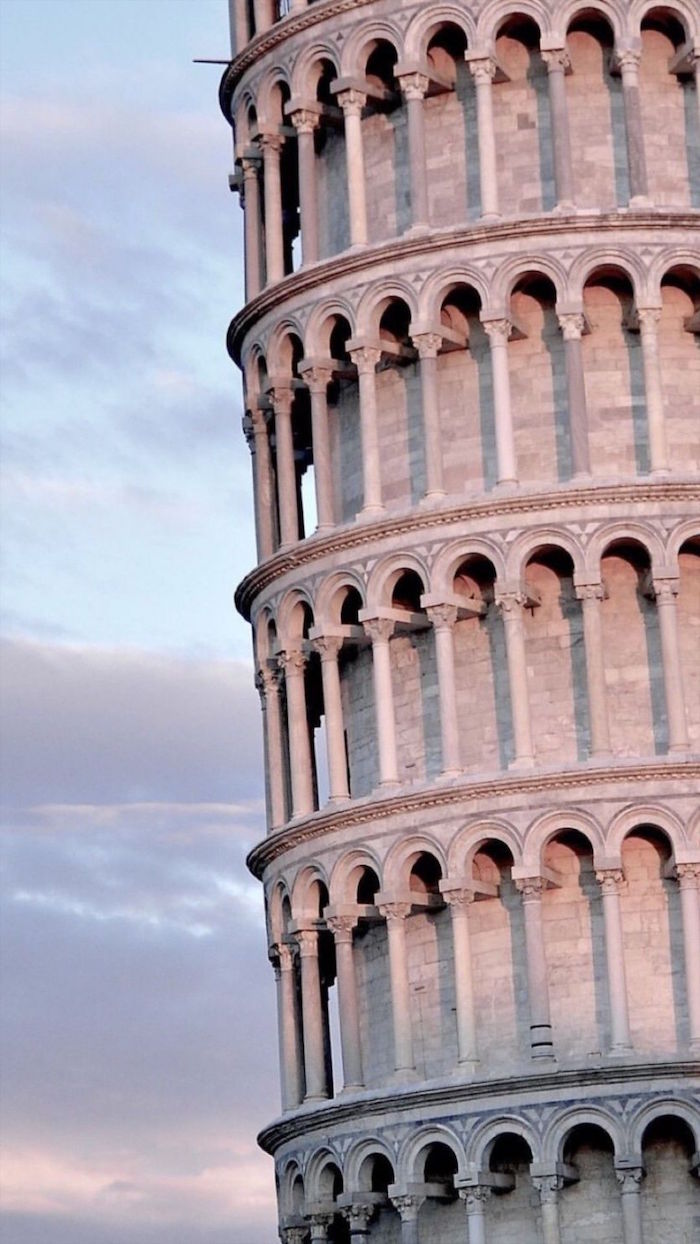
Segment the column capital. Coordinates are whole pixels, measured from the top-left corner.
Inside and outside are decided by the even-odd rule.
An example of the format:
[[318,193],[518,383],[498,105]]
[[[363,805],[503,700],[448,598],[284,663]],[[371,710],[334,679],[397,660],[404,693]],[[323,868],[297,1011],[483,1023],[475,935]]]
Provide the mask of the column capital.
[[458,1193],[459,1197],[466,1202],[467,1213],[471,1213],[475,1211],[482,1211],[490,1198],[492,1190],[491,1187],[485,1184],[476,1184],[468,1187],[458,1187]]
[[255,686],[263,702],[263,707],[270,692],[275,691],[279,688],[282,675],[282,670],[278,667],[272,667],[265,664],[258,667],[255,674],[254,680]]
[[580,340],[586,328],[586,322],[584,312],[566,312],[556,314],[565,341]]
[[418,350],[419,358],[435,358],[442,346],[443,338],[441,334],[434,332],[427,331],[413,334],[412,339],[415,346]]
[[241,168],[244,181],[258,180],[261,158],[259,153],[252,154],[249,150],[241,159]]
[[297,133],[311,133],[318,128],[320,121],[320,114],[311,107],[299,106],[288,113],[289,118]]
[[324,363],[313,361],[299,364],[299,373],[304,382],[312,393],[321,393],[325,394],[327,386],[333,378],[333,367],[331,362]]
[[335,1216],[335,1209],[329,1209],[327,1210],[315,1209],[307,1212],[305,1215],[311,1227],[329,1228],[332,1226]]
[[465,57],[468,65],[469,71],[477,84],[491,83],[496,75],[497,65],[495,58],[487,54],[482,55],[472,54],[470,57],[468,53]]
[[547,879],[542,876],[536,875],[529,877],[515,879],[515,884],[516,888],[522,896],[523,902],[540,902],[542,894],[547,888]]
[[597,600],[601,601],[606,598],[605,588],[601,582],[589,582],[587,583],[575,584],[574,590],[576,598],[582,601],[593,600]]
[[496,606],[501,610],[504,615],[509,616],[519,613],[525,603],[525,598],[522,592],[514,590],[510,591],[497,592],[495,599]]
[[246,412],[241,420],[241,427],[249,450],[252,456],[256,453],[255,436],[255,429],[253,417],[250,412]]
[[458,610],[456,605],[449,603],[441,603],[427,606],[425,611],[432,625],[435,630],[452,630],[457,620],[458,614]]
[[561,1175],[555,1173],[547,1175],[535,1176],[531,1177],[531,1182],[536,1191],[538,1192],[541,1204],[549,1204],[556,1203],[559,1194],[563,1189],[565,1185],[564,1179]]
[[367,1231],[374,1211],[374,1205],[351,1204],[342,1208],[341,1212],[350,1226],[351,1233],[357,1230],[362,1231]]
[[406,100],[422,100],[425,96],[429,83],[429,79],[427,75],[416,70],[412,70],[404,73],[397,74],[397,78],[399,82],[402,94]]
[[622,868],[598,869],[595,874],[597,883],[601,886],[601,890],[603,894],[621,893],[626,887],[626,879]]
[[691,862],[689,863],[680,863],[675,866],[675,874],[681,890],[697,890],[700,886],[700,862]]
[[544,49],[540,48],[540,55],[546,66],[549,73],[558,72],[568,73],[571,69],[571,60],[566,46]]
[[411,913],[411,902],[395,900],[389,900],[378,904],[378,908],[379,914],[389,923],[399,923],[404,921]]
[[640,1193],[640,1187],[645,1175],[645,1170],[641,1163],[637,1166],[631,1166],[615,1167],[615,1175],[620,1189],[621,1195],[636,1194]]
[[339,636],[333,636],[317,635],[311,641],[311,646],[313,650],[319,654],[322,662],[327,661],[336,661],[339,653],[343,645],[343,638]]
[[273,408],[275,415],[290,414],[294,396],[292,389],[288,382],[282,383],[271,383],[269,388],[265,391]]
[[279,970],[283,972],[292,970],[294,965],[295,953],[294,949],[288,942],[279,942],[274,944],[274,948],[276,952],[276,958],[278,962]]
[[397,1193],[389,1197],[390,1202],[397,1211],[402,1222],[416,1221],[421,1206],[425,1198],[419,1195],[404,1193]]
[[316,929],[308,928],[300,928],[293,931],[292,935],[298,947],[299,954],[302,959],[307,958],[314,958],[318,957],[318,933]]
[[381,350],[378,348],[364,345],[349,349],[348,353],[353,363],[357,368],[359,374],[373,373],[381,358]]
[[277,656],[278,665],[283,672],[285,676],[292,676],[303,673],[308,659],[307,654],[299,649],[281,650]]
[[466,886],[455,885],[454,888],[446,888],[441,890],[441,894],[446,904],[448,904],[453,911],[461,911],[468,910],[474,902],[476,898],[476,891]]
[[480,317],[483,328],[487,335],[491,345],[507,344],[509,338],[512,331],[512,323],[508,318],[502,317]]
[[662,604],[673,603],[679,592],[680,586],[678,578],[666,577],[653,577],[651,581],[652,592],[657,604]]
[[358,916],[347,914],[342,915],[330,915],[325,918],[326,924],[328,928],[332,933],[336,942],[352,942],[352,933],[358,922]]
[[256,140],[260,147],[264,156],[270,153],[280,153],[285,142],[285,136],[276,131],[260,131],[256,137]]
[[661,307],[657,306],[648,306],[644,307],[636,306],[634,314],[641,330],[645,330],[653,329],[659,321],[661,316]]
[[337,101],[346,116],[351,115],[360,116],[367,99],[366,93],[353,87],[349,87],[338,92],[336,96]]
[[638,72],[641,61],[642,52],[641,47],[620,45],[615,47],[613,58],[612,70],[624,73],[634,72]]
[[394,632],[395,626],[395,619],[376,617],[362,620],[362,625],[365,632],[371,640],[373,644],[376,642],[388,642]]

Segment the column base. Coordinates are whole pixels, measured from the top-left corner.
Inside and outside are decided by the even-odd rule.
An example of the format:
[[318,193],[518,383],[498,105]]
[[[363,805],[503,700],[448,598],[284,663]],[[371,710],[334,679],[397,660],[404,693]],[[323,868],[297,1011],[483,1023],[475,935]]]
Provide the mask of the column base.
[[430,232],[430,227],[428,223],[418,222],[405,229],[403,235],[404,237],[423,236]]
[[503,218],[500,213],[492,212],[486,212],[481,215],[479,219],[480,223],[485,224],[491,224],[500,223]]
[[496,483],[493,490],[495,492],[500,492],[512,490],[518,487],[519,482],[516,477],[511,478],[499,479]]
[[398,778],[393,778],[380,781],[377,788],[380,792],[389,790],[393,790],[399,787],[400,784]]
[[611,1046],[608,1055],[609,1058],[623,1058],[628,1057],[634,1053],[633,1048],[631,1044],[619,1044]]
[[575,214],[577,209],[575,204],[571,201],[563,201],[556,204],[551,213],[558,216],[565,215],[571,215]]
[[597,764],[610,761],[612,758],[612,750],[599,750],[590,754],[588,761],[591,764]]
[[668,749],[668,753],[674,755],[684,755],[690,752],[690,747],[688,743],[680,743],[678,744],[669,744]]
[[470,1059],[460,1060],[452,1073],[454,1078],[471,1078],[475,1076],[479,1069],[479,1059],[475,1057]]
[[381,504],[366,505],[356,514],[356,521],[364,521],[384,516],[386,513],[386,507]]
[[388,1082],[390,1086],[394,1087],[402,1085],[415,1083],[419,1081],[419,1077],[415,1068],[398,1069],[390,1076]]
[[525,756],[521,757],[517,757],[508,764],[508,770],[516,772],[534,768],[535,761],[533,756]]
[[651,469],[649,473],[652,479],[664,478],[670,475],[671,471],[669,466],[665,465]]
[[303,1100],[302,1105],[322,1103],[329,1100],[328,1094],[307,1094]]
[[446,490],[443,489],[439,490],[433,490],[425,493],[425,495],[419,500],[419,506],[424,508],[442,501],[447,495]]
[[646,195],[635,195],[629,200],[628,207],[631,209],[648,209],[651,205],[651,199]]
[[338,1094],[340,1096],[348,1095],[364,1091],[366,1085],[359,1083],[353,1084],[344,1085]]

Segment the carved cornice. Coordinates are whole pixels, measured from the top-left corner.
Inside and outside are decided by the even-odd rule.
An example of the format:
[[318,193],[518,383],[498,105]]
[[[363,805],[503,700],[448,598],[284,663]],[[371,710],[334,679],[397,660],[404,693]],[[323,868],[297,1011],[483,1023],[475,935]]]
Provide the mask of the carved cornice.
[[417,1111],[422,1118],[430,1117],[426,1111],[441,1107],[453,1114],[459,1105],[477,1102],[487,1106],[490,1099],[504,1097],[514,1106],[533,1093],[541,1105],[545,1092],[581,1089],[585,1101],[597,1088],[635,1083],[646,1088],[653,1082],[675,1080],[689,1088],[700,1074],[700,1061],[692,1059],[663,1062],[612,1063],[595,1067],[574,1067],[538,1074],[522,1074],[480,1082],[471,1080],[460,1082],[454,1079],[421,1087],[410,1084],[402,1085],[400,1093],[382,1090],[337,1098],[322,1107],[307,1108],[276,1121],[261,1131],[257,1140],[262,1149],[273,1156],[282,1145],[296,1140],[317,1129],[327,1130],[347,1122],[357,1134],[358,1117],[367,1122],[388,1111],[393,1116]]
[[519,490],[511,494],[488,494],[477,500],[426,510],[415,509],[369,522],[354,522],[338,527],[327,535],[311,537],[261,563],[243,579],[236,591],[235,604],[242,616],[249,621],[254,600],[265,588],[290,571],[302,568],[306,574],[314,562],[326,556],[350,552],[370,542],[375,549],[379,540],[415,533],[429,533],[432,529],[518,514],[547,513],[553,510],[595,505],[612,506],[628,506],[632,504],[700,501],[700,484],[690,480],[665,479],[661,481],[642,480],[625,484],[609,484],[579,486],[563,485],[544,492]]
[[267,287],[235,315],[227,332],[227,348],[232,359],[240,365],[240,349],[245,335],[269,311],[283,308],[285,301],[310,291],[317,292],[324,282],[361,274],[367,278],[371,277],[373,265],[392,263],[415,256],[430,256],[430,271],[434,266],[433,259],[443,251],[449,251],[452,262],[454,248],[517,239],[571,235],[574,243],[577,235],[595,229],[597,245],[602,235],[612,232],[627,233],[650,227],[663,233],[664,228],[692,229],[700,226],[700,212],[687,209],[674,210],[666,208],[660,210],[638,210],[634,212],[611,212],[605,215],[578,213],[570,216],[549,214],[500,220],[489,224],[471,222],[418,235],[401,237],[368,245],[352,251],[346,251],[291,274]]
[[527,799],[543,793],[559,792],[565,795],[603,783],[608,787],[628,786],[633,790],[639,782],[700,781],[700,760],[692,756],[688,759],[651,760],[598,766],[583,765],[577,769],[495,774],[485,779],[465,779],[448,787],[432,784],[416,789],[402,787],[385,796],[379,795],[358,801],[336,811],[324,809],[275,831],[253,848],[247,858],[248,869],[260,880],[270,864],[286,851],[340,830],[385,820],[401,814],[409,824],[420,812],[465,804],[464,813],[469,814],[469,805],[480,800],[493,800],[509,796],[522,796]]

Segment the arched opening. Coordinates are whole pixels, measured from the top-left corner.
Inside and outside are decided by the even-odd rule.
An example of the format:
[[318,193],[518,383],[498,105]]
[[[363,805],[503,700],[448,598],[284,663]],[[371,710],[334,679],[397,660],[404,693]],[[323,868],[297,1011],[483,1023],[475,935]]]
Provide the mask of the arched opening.
[[[455,596],[464,597],[469,607],[464,616],[458,619],[454,629],[455,677],[458,689],[458,717],[463,766],[470,772],[485,771],[506,767],[514,755],[507,662],[502,618],[498,609],[494,607],[496,588],[496,571],[492,562],[480,553],[465,557],[453,574],[452,591]],[[479,703],[479,713],[472,711],[475,703]]]
[[475,288],[465,284],[456,284],[442,299],[439,316],[443,331],[443,343],[438,359],[438,383],[443,436],[449,435],[450,453],[444,455],[444,475],[447,493],[481,492],[494,486],[497,476],[491,363],[489,342],[480,319],[481,299]]
[[626,151],[624,105],[620,77],[611,73],[614,55],[614,33],[607,19],[594,8],[583,8],[569,25],[566,41],[573,71],[566,77],[571,148],[574,154],[573,167],[575,203],[581,208],[598,208],[608,211],[629,201],[629,180]]
[[333,375],[327,389],[328,433],[331,462],[332,490],[336,520],[345,523],[354,518],[363,504],[363,491],[358,382],[357,373],[348,354],[347,344],[351,336],[351,328],[346,316],[335,312],[324,321],[318,335],[318,347],[321,358],[333,362]]
[[389,1159],[382,1153],[368,1155],[363,1161],[358,1172],[358,1186],[361,1193],[373,1202],[376,1207],[370,1233],[370,1239],[382,1240],[382,1244],[401,1244],[401,1222],[397,1212],[389,1200],[388,1189],[395,1181],[394,1169]]
[[390,644],[393,684],[394,715],[398,727],[396,733],[398,773],[402,781],[423,781],[439,772],[441,760],[438,685],[432,632],[427,615],[420,602],[425,586],[419,574],[413,568],[394,572],[386,587],[387,605],[405,615],[405,620],[397,620]]
[[634,291],[629,277],[620,269],[606,266],[591,273],[586,281],[583,293],[584,310],[591,330],[582,339],[592,473],[600,477],[628,477],[649,471],[648,427],[640,336],[633,328]]
[[670,1113],[653,1120],[644,1131],[642,1142],[642,1155],[646,1174],[642,1188],[642,1221],[645,1244],[664,1244],[669,1240],[682,1240],[690,1226],[697,1218],[698,1204],[697,1178],[690,1169],[696,1146],[693,1132],[685,1121]]
[[419,1178],[427,1190],[426,1198],[419,1212],[418,1221],[419,1238],[430,1240],[451,1239],[460,1238],[458,1226],[463,1230],[463,1209],[456,1192],[455,1180],[458,1170],[458,1158],[450,1145],[440,1141],[434,1141],[426,1146],[418,1161]]
[[[542,917],[548,975],[548,986],[552,1025],[559,1055],[566,1058],[599,1058],[604,1049],[603,1034],[609,1026],[603,917],[596,878],[591,842],[577,830],[561,830],[547,843],[543,853],[543,865],[557,876],[559,884],[546,890],[542,897]],[[575,982],[575,1005],[572,996],[572,982]]]
[[572,474],[572,461],[568,395],[564,343],[556,312],[556,290],[551,280],[542,274],[534,272],[522,276],[516,284],[510,299],[511,315],[515,330],[508,347],[515,446],[520,478],[524,482],[549,482],[569,479]]
[[376,895],[380,888],[380,882],[375,870],[368,866],[364,866],[361,870],[356,882],[355,901],[361,905],[374,905],[375,901]]
[[537,1216],[535,1208],[537,1197],[531,1181],[530,1168],[532,1161],[532,1152],[527,1141],[517,1133],[502,1133],[492,1144],[487,1168],[502,1178],[489,1207],[489,1240],[496,1244],[511,1244],[514,1235],[525,1244],[534,1244],[537,1239]]
[[492,897],[481,896],[471,906],[469,911],[472,972],[475,1006],[477,1046],[481,1071],[493,1074],[506,1073],[529,1043],[529,1015],[524,991],[517,988],[517,982],[526,979],[525,941],[521,899],[512,880],[513,856],[508,847],[497,839],[484,839],[472,852],[471,872],[476,881],[495,888],[498,892]]
[[455,1066],[457,1055],[453,1015],[454,993],[453,944],[450,913],[443,900],[439,884],[443,875],[440,863],[430,850],[417,851],[407,862],[399,892],[410,894],[412,913],[405,923],[405,930],[410,990],[413,1051],[418,1073],[427,1078],[448,1073]]
[[[500,25],[495,42],[496,59],[507,78],[494,84],[493,97],[499,184],[499,200],[501,208],[508,215],[527,215],[551,210],[556,204],[548,91],[547,69],[540,53],[540,32],[537,25],[530,17],[515,13]],[[517,116],[518,124],[514,127],[512,118]]]
[[375,242],[401,234],[411,223],[409,197],[400,181],[400,171],[408,167],[408,148],[405,110],[395,73],[398,57],[396,49],[387,39],[376,39],[366,48],[364,76],[367,82],[367,101],[362,124],[364,150],[368,233],[371,241]]
[[614,1169],[614,1148],[611,1138],[602,1127],[589,1123],[582,1123],[573,1127],[566,1138],[563,1147],[563,1161],[578,1172],[578,1179],[568,1182],[559,1198],[562,1239],[565,1243],[575,1240],[587,1244],[597,1244],[600,1240],[602,1223],[612,1239],[623,1239],[623,1230],[619,1190]]
[[429,218],[435,228],[478,216],[480,208],[476,109],[473,83],[464,57],[467,47],[465,32],[454,23],[444,22],[428,33],[426,48],[426,60],[436,79],[424,100]]
[[640,100],[650,198],[655,205],[700,205],[700,130],[693,63],[687,53],[687,36],[682,24],[670,8],[661,6],[646,13],[641,25]]
[[678,558],[679,569],[678,630],[687,724],[691,750],[700,751],[700,664],[697,659],[698,634],[697,620],[700,615],[700,530],[697,535],[682,543]]
[[700,271],[686,265],[673,266],[664,276],[661,285],[662,308],[658,328],[658,338],[669,462],[674,469],[685,473],[700,469],[700,437],[697,430],[700,425]]
[[379,450],[381,459],[381,483],[383,500],[388,507],[405,506],[409,500],[416,503],[425,493],[424,438],[419,364],[411,336],[411,313],[406,301],[397,297],[391,297],[382,302],[377,310],[378,334],[381,356],[375,382],[378,417]]
[[420,897],[431,896],[440,897],[439,883],[442,878],[442,870],[439,862],[434,856],[427,852],[422,852],[413,863],[409,873],[408,882],[411,893]]
[[[682,941],[682,923],[677,884],[669,878],[672,850],[668,837],[656,827],[640,825],[626,836],[622,845],[622,863],[627,885],[620,897],[632,1047],[639,1052],[674,1052],[687,1029]],[[645,930],[645,936],[640,937],[640,929]],[[653,990],[649,989],[649,981],[653,981]]]
[[[285,114],[285,107],[290,101],[290,89],[285,81],[280,80],[273,85],[269,92],[266,112],[268,124],[275,132],[279,131],[284,137],[279,157],[280,162],[283,268],[284,274],[289,274],[299,266],[301,255],[299,236],[300,232],[299,197],[298,156],[296,135],[288,132],[288,124]],[[265,220],[266,235],[271,223]],[[268,248],[270,239],[266,237]]]
[[317,189],[319,244],[319,258],[327,258],[343,251],[350,246],[350,229],[346,180],[346,163],[345,146],[341,121],[342,113],[330,88],[338,73],[336,66],[328,58],[321,58],[313,64],[309,72],[309,90],[321,108],[319,123],[314,132],[315,170]]
[[590,738],[582,616],[574,587],[574,565],[570,554],[562,548],[550,545],[541,547],[530,554],[524,572],[527,596],[533,604],[523,612],[528,668],[532,672],[529,683],[529,699],[533,738],[538,759],[545,764],[559,764],[585,759],[589,752]]
[[666,751],[668,739],[665,705],[661,646],[656,607],[652,597],[650,560],[648,550],[635,540],[617,540],[608,545],[601,559],[601,576],[604,592],[601,608],[602,638],[610,738],[613,754],[623,756],[648,756]]
[[348,1225],[343,1215],[337,1210],[337,1203],[344,1191],[344,1180],[340,1169],[335,1162],[329,1161],[323,1167],[318,1177],[317,1183],[319,1198],[317,1208],[323,1212],[334,1213],[334,1217],[328,1228],[327,1241],[331,1244],[349,1244],[350,1237]]

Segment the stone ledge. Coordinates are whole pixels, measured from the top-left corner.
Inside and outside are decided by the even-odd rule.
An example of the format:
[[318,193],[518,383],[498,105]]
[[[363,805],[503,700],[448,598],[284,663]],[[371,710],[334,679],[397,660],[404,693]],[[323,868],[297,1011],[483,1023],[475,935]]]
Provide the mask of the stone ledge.
[[485,799],[493,800],[514,794],[529,797],[543,792],[560,791],[566,794],[588,788],[597,783],[615,786],[650,781],[689,780],[700,783],[700,758],[695,754],[683,760],[673,757],[600,766],[582,765],[575,769],[530,771],[522,773],[498,773],[486,778],[471,779],[465,778],[446,787],[435,783],[414,790],[409,787],[397,788],[388,796],[376,795],[352,802],[342,809],[316,812],[307,818],[297,820],[272,833],[252,849],[245,861],[255,878],[261,879],[266,868],[287,850],[339,830],[387,819],[400,814],[409,818],[425,809],[438,808]]
[[533,1092],[540,1104],[545,1093],[559,1093],[563,1090],[584,1088],[588,1100],[591,1090],[618,1085],[626,1087],[640,1083],[647,1087],[653,1082],[675,1080],[690,1086],[700,1075],[700,1060],[690,1058],[665,1061],[610,1063],[594,1067],[586,1066],[567,1067],[560,1070],[498,1078],[482,1081],[459,1081],[453,1078],[423,1083],[418,1087],[408,1084],[390,1090],[382,1089],[335,1098],[322,1106],[303,1107],[274,1121],[260,1132],[257,1142],[263,1150],[272,1155],[283,1145],[319,1128],[326,1129],[347,1122],[357,1128],[358,1119],[365,1122],[388,1112],[405,1114],[442,1107],[451,1108],[463,1103],[486,1104],[494,1098],[504,1097],[515,1106]]
[[555,509],[597,505],[627,506],[631,504],[700,501],[700,482],[685,477],[655,482],[647,479],[621,484],[602,483],[583,486],[566,484],[544,491],[528,491],[524,488],[510,494],[483,494],[479,499],[428,509],[413,508],[370,522],[352,522],[339,526],[327,535],[309,537],[283,552],[278,552],[252,570],[240,583],[235,594],[235,605],[245,620],[250,620],[252,605],[257,595],[277,579],[292,570],[301,569],[308,575],[310,565],[316,560],[329,555],[353,551],[370,542],[375,551],[378,540],[414,532],[427,532],[435,528],[505,515],[542,512],[546,514]]
[[227,333],[227,348],[231,359],[240,366],[240,350],[243,338],[261,317],[271,310],[284,307],[285,301],[311,291],[317,298],[324,282],[358,274],[371,278],[373,265],[389,263],[412,257],[439,256],[442,251],[448,251],[454,263],[454,248],[486,242],[491,244],[517,237],[546,237],[556,239],[564,235],[575,235],[595,229],[596,235],[651,227],[656,230],[673,227],[688,230],[700,226],[700,211],[684,207],[674,210],[665,206],[659,209],[623,210],[603,214],[596,212],[567,216],[549,213],[508,218],[489,224],[476,221],[434,230],[424,234],[399,237],[347,251],[299,270],[268,286],[234,316]]

